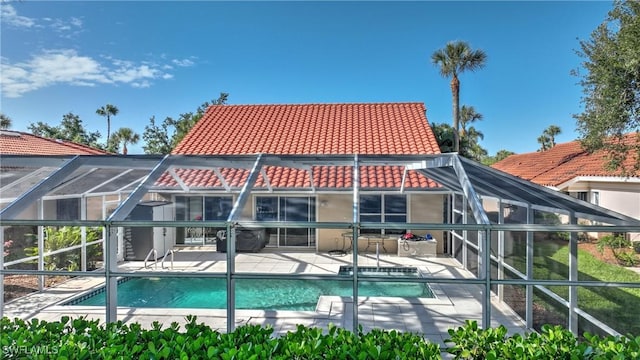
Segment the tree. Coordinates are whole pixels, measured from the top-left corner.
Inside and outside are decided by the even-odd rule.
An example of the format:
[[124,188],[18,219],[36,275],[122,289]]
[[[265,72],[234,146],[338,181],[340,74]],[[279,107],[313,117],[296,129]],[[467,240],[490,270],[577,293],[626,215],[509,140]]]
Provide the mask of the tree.
[[454,152],[454,135],[453,128],[449,125],[444,123],[442,124],[438,124],[432,123],[431,126],[433,132],[441,152],[441,153],[445,153]]
[[107,133],[106,144],[108,148],[110,144],[110,138],[111,120],[111,116],[115,116],[118,114],[119,110],[116,106],[110,104],[106,104],[106,105],[101,107],[96,110],[96,114],[107,118]]
[[466,42],[460,41],[446,43],[445,48],[438,50],[432,54],[431,60],[434,65],[439,66],[440,74],[444,77],[451,77],[450,85],[452,93],[453,122],[454,146],[455,151],[459,151],[460,147],[459,126],[459,110],[460,112],[459,99],[460,87],[459,74],[467,70],[474,71],[484,67],[487,55],[481,50],[472,50]]
[[174,119],[170,117],[166,117],[160,125],[156,124],[155,116],[151,116],[149,125],[145,126],[145,130],[142,136],[145,142],[143,148],[146,154],[167,154],[171,152],[201,118],[205,113],[209,106],[216,105],[223,105],[227,103],[229,93],[220,93],[219,97],[210,102],[206,102],[199,106],[195,112],[191,112],[180,114],[178,119]]
[[483,133],[477,130],[473,127],[469,127],[466,132],[464,136],[460,138],[460,155],[473,160],[479,161],[487,155],[487,151],[479,144],[479,140],[482,140],[484,137]]
[[70,113],[64,115],[59,126],[52,126],[42,122],[31,123],[28,128],[34,135],[55,139],[70,141],[97,148],[103,148],[97,143],[100,136],[100,132],[89,132],[85,129],[79,116],[70,112]]
[[12,121],[9,117],[2,113],[0,113],[0,130],[4,130],[9,129],[12,125]]
[[545,151],[550,149],[551,147],[551,145],[548,137],[543,134],[537,138],[537,141],[540,145],[540,149],[537,151]]
[[145,126],[145,130],[142,136],[145,142],[143,146],[145,153],[150,154],[168,154],[173,150],[172,140],[169,134],[169,126],[171,125],[172,119],[168,117],[159,125],[156,125],[155,116],[150,117],[150,125]]
[[555,125],[551,125],[546,129],[544,130],[541,136],[539,136],[537,140],[541,147],[538,151],[545,151],[550,149],[556,145],[555,137],[561,133],[561,128]]
[[122,154],[127,156],[128,151],[127,144],[136,144],[140,139],[140,135],[134,132],[131,128],[124,127],[120,128],[113,134],[112,143],[115,144],[116,148],[119,148],[119,144],[122,143]]
[[463,105],[460,110],[460,116],[459,123],[460,129],[459,134],[461,138],[467,135],[467,126],[476,121],[482,120],[484,116],[480,113],[477,113],[473,106],[469,106]]
[[560,127],[555,125],[551,125],[546,129],[544,130],[543,134],[544,134],[548,137],[551,147],[553,147],[556,145],[555,138],[558,135],[562,132]]
[[[585,60],[581,64],[585,71],[582,75],[578,69],[574,70],[573,74],[579,77],[583,92],[582,102],[584,106],[583,112],[574,116],[577,120],[577,127],[583,147],[592,152],[601,149],[608,153],[608,164],[611,169],[619,169],[624,172],[640,170],[640,50],[640,1],[616,1],[613,8],[602,23],[592,32],[589,39],[580,41],[580,50],[576,53]],[[624,141],[625,134],[636,132],[635,141]],[[628,158],[628,164],[624,165]]]
[[497,152],[495,156],[486,156],[483,158],[481,162],[485,165],[489,166],[497,162],[501,161],[510,156],[516,154],[513,152],[508,150],[502,149]]
[[[487,151],[479,145],[479,140],[483,138],[483,134],[473,127],[469,127],[465,137],[461,138],[459,155],[479,162],[487,153]],[[454,152],[454,132],[452,127],[447,124],[438,124],[432,123],[431,127],[441,152],[444,153]]]
[[471,125],[470,124],[483,119],[483,115],[477,112],[473,106],[469,106],[463,105],[460,110],[459,117],[459,126],[460,146],[459,153],[463,156],[476,161],[480,161],[487,155],[487,151],[479,145],[479,140],[484,138],[484,134]]
[[497,152],[495,157],[496,159],[496,161],[500,161],[510,156],[516,154],[513,152],[508,150],[502,149]]

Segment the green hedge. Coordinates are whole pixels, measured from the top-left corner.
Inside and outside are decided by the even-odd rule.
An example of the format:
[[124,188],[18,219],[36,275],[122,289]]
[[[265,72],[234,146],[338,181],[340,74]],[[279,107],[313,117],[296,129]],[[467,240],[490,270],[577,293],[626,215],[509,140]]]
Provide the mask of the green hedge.
[[[159,323],[154,323],[151,329],[142,329],[138,323],[126,324],[119,322],[102,325],[96,320],[62,318],[61,321],[51,322],[2,318],[0,322],[0,354],[3,359],[23,358],[32,359],[250,359],[441,359],[440,346],[432,343],[417,334],[376,329],[366,333],[361,330],[358,334],[333,326],[327,329],[309,328],[300,325],[294,330],[276,338],[272,328],[255,325],[245,325],[228,334],[219,332],[189,316],[183,331],[176,322],[163,329]],[[640,359],[640,337],[610,337],[602,338],[585,334],[585,341],[579,341],[568,331],[559,327],[545,326],[541,333],[507,336],[507,328],[479,329],[477,323],[468,321],[465,326],[449,330],[450,338],[444,342],[448,344],[444,351],[459,359]]]

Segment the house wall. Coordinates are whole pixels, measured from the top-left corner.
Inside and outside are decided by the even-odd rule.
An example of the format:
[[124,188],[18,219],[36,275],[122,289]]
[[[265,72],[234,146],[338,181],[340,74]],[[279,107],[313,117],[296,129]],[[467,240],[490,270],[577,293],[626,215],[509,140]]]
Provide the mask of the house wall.
[[[43,219],[46,220],[56,220],[57,216],[57,205],[55,200],[47,200],[43,201]],[[38,217],[34,217],[35,220]]]
[[15,218],[20,219],[30,220],[39,219],[38,214],[38,207],[36,202],[35,202],[29,206],[25,209]]
[[[318,194],[316,200],[317,222],[353,222],[353,196],[348,193],[344,194]],[[410,194],[409,199],[409,221],[419,223],[434,223],[441,224],[443,220],[443,213],[444,195],[438,194]],[[327,252],[331,250],[348,250],[351,245],[350,229],[317,229],[316,252]],[[264,196],[263,194],[251,195],[242,211],[241,220],[254,220],[254,212],[255,196]],[[443,237],[443,231],[408,230],[423,237],[428,232],[438,241],[437,252],[442,254],[444,246],[442,241]],[[392,254],[397,254],[397,236],[390,236],[384,239],[384,250],[381,246],[380,251]],[[364,237],[358,240],[358,251],[375,252],[375,245]],[[296,194],[287,194],[293,196]]]
[[[443,217],[444,195],[438,194],[410,194],[409,199],[409,222],[416,223],[434,223],[439,224],[443,223]],[[353,199],[351,195],[334,194],[318,195],[318,221],[327,222],[353,222]],[[351,238],[348,234],[343,237],[343,233],[351,233],[345,229],[318,229],[317,252],[324,252],[337,249],[348,249],[351,244]],[[442,254],[444,249],[443,234],[442,230],[418,230],[406,229],[412,233],[422,236],[429,232],[438,242],[437,247],[437,253]],[[381,253],[397,254],[397,236],[390,236],[384,239],[384,249],[380,248]],[[358,251],[375,251],[374,245],[369,243],[366,238],[361,238],[358,242]]]
[[[566,189],[562,190],[572,192],[588,191],[590,201],[594,201],[592,195],[595,191],[599,193],[599,204],[600,206],[625,215],[638,219],[640,219],[640,183],[622,182],[578,182]],[[640,241],[640,233],[630,233],[629,235],[632,241]]]
[[[318,221],[327,222],[353,222],[353,196],[350,194],[320,194],[317,199],[317,217]],[[351,243],[348,235],[343,236],[341,235],[351,232],[349,229],[317,229],[318,238],[316,244],[316,250],[319,252],[326,252],[332,250],[347,250]],[[359,250],[362,248],[359,245]]]
[[[410,199],[410,218],[409,222],[414,223],[431,223],[440,224],[444,223],[444,200],[446,195],[438,194],[411,194]],[[436,252],[441,255],[444,251],[443,230],[416,230],[411,232],[424,237],[425,233],[429,233],[438,241]]]

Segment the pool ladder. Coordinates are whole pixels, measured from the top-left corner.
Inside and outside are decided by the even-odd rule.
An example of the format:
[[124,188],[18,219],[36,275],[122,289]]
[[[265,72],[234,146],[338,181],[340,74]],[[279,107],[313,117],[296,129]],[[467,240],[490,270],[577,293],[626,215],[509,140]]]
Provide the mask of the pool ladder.
[[168,249],[165,253],[162,260],[161,264],[161,268],[164,269],[164,263],[168,255],[171,255],[171,262],[170,269],[173,270],[174,260],[174,250],[172,249]]
[[146,270],[147,266],[147,262],[148,262],[151,255],[153,255],[153,259],[155,267],[156,270],[157,268],[157,252],[155,248],[152,248],[147,255],[144,260],[144,267]]
[[[150,261],[150,258],[153,254],[153,259],[154,267],[157,271],[157,250],[154,248],[149,251],[144,261],[144,267],[146,270],[147,266],[147,262]],[[166,259],[170,254],[171,258],[171,262],[170,269],[173,270],[174,260],[174,250],[172,249],[168,249],[165,253],[162,259],[161,264],[161,269],[165,269],[165,268],[164,264]]]

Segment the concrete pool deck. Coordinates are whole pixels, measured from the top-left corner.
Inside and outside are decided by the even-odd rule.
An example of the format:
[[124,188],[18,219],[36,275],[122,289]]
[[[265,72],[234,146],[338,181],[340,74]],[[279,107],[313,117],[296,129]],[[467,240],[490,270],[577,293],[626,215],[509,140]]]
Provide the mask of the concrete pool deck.
[[[465,320],[476,320],[481,323],[482,316],[481,293],[482,287],[478,285],[432,284],[437,299],[418,299],[363,297],[358,298],[358,320],[365,331],[374,328],[394,329],[422,333],[433,342],[443,345],[448,336],[448,329],[464,325]],[[35,318],[50,321],[58,320],[62,316],[84,316],[104,321],[106,312],[103,307],[65,306],[60,304],[87,290],[101,286],[104,278],[73,278],[57,286],[5,303],[4,316],[26,319]],[[326,328],[330,324],[352,330],[353,299],[334,296],[322,296],[315,311],[282,311],[236,310],[236,326],[247,324],[271,325],[277,335],[294,329],[298,324]],[[352,254],[337,257],[319,253],[288,251],[265,251],[258,253],[241,253],[236,256],[236,271],[241,272],[326,274],[336,274],[341,265],[351,265]],[[186,315],[196,315],[199,322],[203,322],[220,331],[226,331],[227,325],[226,310],[128,308],[118,307],[118,319],[127,322],[137,322],[148,328],[155,320],[167,327],[173,322],[184,324]],[[448,257],[400,257],[393,255],[381,254],[379,260],[380,266],[416,266],[427,276],[437,278],[474,278],[471,273],[463,269],[456,260]],[[226,254],[211,251],[180,249],[175,254],[173,271],[193,271],[226,272]],[[525,324],[510,308],[492,296],[491,326],[505,325],[511,334],[525,332]],[[376,254],[360,254],[358,260],[359,266],[377,266]],[[121,271],[142,270],[143,262],[125,262],[118,265]],[[158,269],[152,271],[166,271],[158,263]],[[167,259],[164,264],[167,269],[171,262]]]

